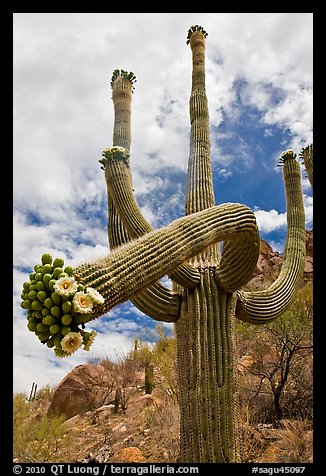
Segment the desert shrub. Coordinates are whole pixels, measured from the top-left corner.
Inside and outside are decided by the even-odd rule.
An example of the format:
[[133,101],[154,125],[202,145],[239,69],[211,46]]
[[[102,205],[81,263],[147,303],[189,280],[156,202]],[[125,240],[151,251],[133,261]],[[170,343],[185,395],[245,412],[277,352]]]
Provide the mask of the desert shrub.
[[248,402],[253,421],[268,422],[276,423],[284,418],[305,419],[312,419],[312,354],[313,350],[312,341],[312,286],[308,285],[299,290],[291,306],[280,318],[265,326],[252,326],[241,323],[237,325],[237,335],[239,355],[238,366],[240,373],[240,397],[243,403]]
[[290,463],[294,464],[303,463],[313,463],[313,448],[311,422],[302,420],[281,420],[281,428],[275,430],[275,436],[268,446],[266,450],[256,461],[262,463]]
[[55,456],[60,445],[65,445],[69,444],[70,435],[61,425],[65,417],[48,417],[38,409],[36,405],[30,404],[26,401],[26,395],[20,393],[14,395],[13,402],[13,457],[18,459],[21,462],[42,462],[55,461]]
[[145,420],[145,427],[150,430],[150,436],[151,448],[150,452],[154,460],[162,462],[177,462],[179,454],[179,430],[179,408],[177,404],[173,402],[170,398],[166,398],[163,405],[159,406],[152,406],[145,408],[143,412]]
[[241,463],[251,463],[256,461],[258,455],[261,453],[265,446],[260,434],[256,429],[247,423],[248,424],[241,424],[239,427],[239,435],[241,451]]

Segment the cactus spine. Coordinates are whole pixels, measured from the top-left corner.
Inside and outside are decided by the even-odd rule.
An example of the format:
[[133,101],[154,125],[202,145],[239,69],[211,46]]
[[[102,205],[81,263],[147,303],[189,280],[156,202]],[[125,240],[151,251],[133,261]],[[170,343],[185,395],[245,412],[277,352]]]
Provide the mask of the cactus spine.
[[[287,237],[281,274],[267,290],[248,292],[240,290],[250,279],[255,268],[259,253],[259,234],[254,214],[247,206],[236,203],[227,203],[216,206],[213,187],[210,149],[208,104],[205,89],[205,41],[207,34],[202,27],[195,25],[188,30],[187,43],[191,46],[193,60],[191,96],[189,105],[191,125],[185,215],[159,230],[153,230],[150,224],[144,219],[133,195],[130,164],[131,126],[131,102],[135,75],[122,70],[115,70],[111,82],[115,116],[112,147],[105,149],[100,161],[105,172],[108,196],[108,235],[111,251],[109,255],[90,263],[86,263],[68,271],[75,281],[94,297],[97,303],[90,314],[73,314],[74,326],[66,337],[58,334],[58,345],[77,347],[81,344],[79,325],[103,315],[116,305],[130,299],[142,312],[159,321],[175,322],[177,345],[179,399],[181,419],[180,430],[180,462],[240,462],[241,458],[237,427],[237,384],[235,360],[234,327],[235,317],[254,324],[269,322],[282,314],[292,301],[303,274],[305,250],[305,226],[300,167],[292,150],[281,155],[287,202]],[[33,297],[33,304],[27,293],[34,284],[34,272],[30,283],[24,283],[22,307],[28,309],[31,331],[36,325],[43,305]],[[172,279],[173,291],[163,286],[158,279],[167,274]],[[308,174],[313,148],[303,154]],[[41,329],[41,343],[49,341]],[[88,336],[84,333],[86,351],[89,346]],[[218,242],[224,242],[221,253]]]

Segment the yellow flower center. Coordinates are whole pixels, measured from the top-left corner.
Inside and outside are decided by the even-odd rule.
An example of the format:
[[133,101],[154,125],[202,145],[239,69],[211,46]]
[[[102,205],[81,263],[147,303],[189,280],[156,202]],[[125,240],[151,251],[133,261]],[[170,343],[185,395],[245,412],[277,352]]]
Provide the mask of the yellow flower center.
[[80,305],[84,307],[87,307],[88,303],[88,299],[85,297],[81,296],[79,300]]

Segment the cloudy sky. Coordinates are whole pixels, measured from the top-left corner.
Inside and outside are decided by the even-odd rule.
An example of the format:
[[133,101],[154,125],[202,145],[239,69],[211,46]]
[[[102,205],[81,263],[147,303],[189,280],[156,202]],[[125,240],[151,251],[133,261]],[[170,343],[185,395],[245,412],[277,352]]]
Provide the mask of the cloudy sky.
[[[19,305],[22,284],[45,250],[65,259],[66,263],[73,266],[108,253],[106,182],[98,161],[104,148],[112,145],[113,115],[110,86],[111,72],[117,68],[133,71],[137,78],[132,107],[132,133],[131,164],[136,198],[147,220],[157,228],[184,214],[185,182],[189,144],[189,119],[188,106],[191,83],[191,49],[186,44],[187,29],[194,24],[201,24],[208,33],[206,44],[206,70],[211,132],[211,151],[216,202],[241,202],[254,209],[262,237],[281,253],[284,246],[286,230],[285,198],[281,170],[277,166],[279,154],[290,147],[296,152],[312,142],[312,82],[313,14],[307,13],[15,13],[13,17],[14,107],[13,217],[14,285],[13,317],[14,323],[14,391],[29,392],[33,381],[39,385],[57,385],[67,372],[79,364],[90,360],[128,351],[134,338],[150,339],[151,331],[156,324],[129,303],[117,307],[92,325],[99,333],[90,352],[79,351],[67,359],[56,359],[52,350],[40,345],[35,335],[27,330],[25,314]],[[312,192],[303,170],[303,187],[307,229],[312,229]]]

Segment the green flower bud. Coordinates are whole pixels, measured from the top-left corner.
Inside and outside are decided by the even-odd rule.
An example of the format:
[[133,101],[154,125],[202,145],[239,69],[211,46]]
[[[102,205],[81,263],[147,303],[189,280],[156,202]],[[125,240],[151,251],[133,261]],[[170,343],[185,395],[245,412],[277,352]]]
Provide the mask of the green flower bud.
[[49,326],[44,324],[42,323],[44,322],[41,322],[37,324],[37,327],[36,327],[39,332],[45,332],[49,330]]
[[27,326],[28,329],[33,332],[37,329],[37,324],[33,322],[29,322]]
[[53,274],[53,278],[58,279],[60,273],[61,274],[63,271],[62,267],[56,267],[55,269],[54,267]]
[[23,285],[23,289],[25,292],[29,292],[30,288],[29,290],[30,286],[30,282],[24,282]]
[[55,336],[52,335],[51,338],[50,336],[46,343],[47,347],[52,348],[53,348],[55,344],[54,345],[55,340]]
[[41,342],[43,342],[47,341],[47,340],[51,335],[49,331],[45,332],[43,332],[38,334],[38,337]]
[[61,258],[56,258],[53,262],[53,266],[54,268],[58,267],[62,268],[64,265],[64,260]]
[[34,267],[34,269],[35,273],[41,272],[39,271],[42,269],[42,265],[40,264],[36,264]]
[[57,321],[55,317],[51,315],[49,315],[45,316],[42,320],[42,323],[48,326],[52,326],[51,325],[56,323]]
[[49,284],[48,282],[48,287],[50,291],[54,292],[54,284],[56,283],[56,279],[50,279]]
[[35,291],[30,291],[28,294],[28,299],[32,300],[33,302],[36,298],[37,300],[37,292]]
[[35,280],[38,281],[42,281],[43,277],[43,276],[41,272],[37,272],[35,275]]
[[36,324],[38,323],[38,319],[34,317],[30,314],[28,318],[28,322],[31,323],[36,323]]
[[23,309],[31,309],[31,307],[32,301],[28,299],[23,301],[22,301],[20,305]]
[[36,283],[36,287],[37,291],[44,291],[46,290],[45,283],[44,285],[43,281],[37,281]]
[[50,314],[50,310],[46,307],[43,307],[42,311],[41,312],[43,316],[46,316]]
[[72,302],[68,300],[64,302],[63,301],[62,307],[62,311],[63,309],[64,314],[69,314],[71,310],[72,306]]
[[59,306],[55,305],[50,309],[51,313],[54,317],[59,318],[61,314],[61,310]]
[[36,285],[35,284],[31,284],[29,290],[30,291],[38,291]]
[[42,312],[38,311],[34,311],[33,313],[33,317],[34,317],[40,320],[41,319],[43,319],[44,315],[43,317]]
[[71,328],[68,326],[64,326],[63,328],[62,326],[61,332],[63,336],[64,336],[70,332],[71,332]]
[[45,298],[44,305],[49,309],[51,309],[54,305],[54,304],[51,298],[47,298],[46,300]]
[[53,271],[53,266],[50,264],[46,264],[43,266],[42,273],[43,275],[47,274],[51,274]]
[[68,266],[64,268],[64,272],[68,274],[70,276],[71,276],[73,272],[73,268],[70,266]]
[[34,280],[36,274],[37,273],[33,272],[29,274],[29,277],[31,281]]
[[54,344],[56,348],[61,349],[61,341],[63,337],[63,336],[60,331],[60,333],[55,336],[53,337],[55,337]]
[[64,314],[61,319],[62,324],[65,326],[69,325],[72,321],[72,316],[69,314]]
[[41,258],[41,261],[43,265],[50,264],[51,266],[52,260],[52,255],[49,253],[44,253]]
[[55,305],[60,305],[62,300],[61,301],[61,297],[57,292],[53,292],[51,295],[51,299],[52,299]]
[[37,311],[41,311],[43,307],[42,306],[41,302],[38,300],[33,300],[31,305],[32,309]]
[[39,301],[44,302],[47,297],[48,297],[46,292],[44,291],[39,291],[37,294],[37,299],[38,297]]
[[49,282],[52,278],[52,274],[48,273],[47,273],[43,275],[43,282],[46,288],[49,289]]
[[[59,333],[61,329],[61,326],[59,324],[55,323],[50,326],[50,333],[54,335]],[[61,342],[61,338],[60,336],[60,340]]]

